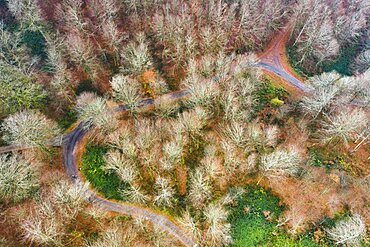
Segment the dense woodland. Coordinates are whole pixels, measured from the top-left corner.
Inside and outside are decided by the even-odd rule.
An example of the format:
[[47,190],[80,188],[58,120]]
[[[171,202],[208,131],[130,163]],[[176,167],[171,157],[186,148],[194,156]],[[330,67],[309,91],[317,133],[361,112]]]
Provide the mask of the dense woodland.
[[[147,219],[109,212],[89,201],[89,190],[109,200],[152,210],[169,218],[200,246],[369,246],[370,204],[370,3],[366,0],[191,0],[0,0],[0,148],[11,145],[22,150],[0,153],[0,246],[183,246],[178,240]],[[274,39],[280,32],[287,32],[285,66],[310,89],[304,94],[272,74],[258,67],[259,57],[274,45]],[[84,182],[72,183],[63,164],[62,138],[81,122],[88,133],[77,150],[79,172]],[[168,94],[185,89],[189,95],[179,100],[170,100]],[[139,108],[141,99],[154,99],[155,107]],[[128,111],[121,114],[111,110],[124,104]]]

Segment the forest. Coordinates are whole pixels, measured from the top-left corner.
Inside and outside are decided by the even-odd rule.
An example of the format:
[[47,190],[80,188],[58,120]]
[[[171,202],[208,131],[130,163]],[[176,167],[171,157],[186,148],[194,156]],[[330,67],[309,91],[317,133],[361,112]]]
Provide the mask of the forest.
[[363,0],[0,0],[0,246],[133,247],[248,247],[253,246],[290,247],[370,246],[370,1]]

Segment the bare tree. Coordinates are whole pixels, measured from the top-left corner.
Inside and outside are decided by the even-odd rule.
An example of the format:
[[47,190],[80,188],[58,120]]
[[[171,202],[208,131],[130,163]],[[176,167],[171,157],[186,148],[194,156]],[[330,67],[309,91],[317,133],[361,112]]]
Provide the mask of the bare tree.
[[175,140],[165,143],[163,146],[163,152],[164,156],[161,160],[161,163],[162,167],[166,170],[172,170],[176,164],[178,164],[181,160],[183,153],[183,144],[181,140]]
[[91,244],[87,244],[86,246],[91,247],[103,247],[107,246],[118,247],[123,246],[127,244],[133,244],[131,239],[126,238],[123,231],[122,231],[118,225],[116,226],[111,226],[107,229],[105,231],[101,237],[95,242]]
[[224,112],[224,116],[225,120],[230,121],[240,121],[247,120],[250,116],[251,109],[253,105],[253,94],[256,90],[254,85],[251,81],[251,79],[239,78],[235,79],[227,80],[226,85],[225,83],[225,88],[221,94],[220,101],[219,101],[221,105]]
[[42,19],[40,7],[37,5],[37,1],[31,0],[7,0],[8,4],[8,7],[10,11],[20,22],[26,28],[32,30],[37,30],[41,31],[41,27]]
[[[309,95],[302,98],[301,106],[304,112],[309,115],[314,119],[318,117],[322,112],[327,113],[333,111],[339,97],[349,93],[350,93],[349,88],[351,84],[351,78],[342,77],[336,73],[332,72],[330,73],[324,73],[318,76],[315,76],[309,79],[309,82],[312,88]],[[347,97],[348,101],[353,97]],[[341,102],[340,105],[347,102]]]
[[71,219],[75,218],[79,212],[83,211],[83,206],[85,202],[90,196],[89,187],[89,183],[80,182],[72,183],[70,181],[62,180],[54,185],[52,191],[53,201],[59,208],[59,212],[62,213],[63,217]]
[[76,32],[70,32],[66,38],[66,45],[70,55],[73,62],[77,63],[91,78],[95,79],[98,75],[97,76],[98,61],[95,53],[92,44],[88,38],[84,38],[80,33]]
[[353,90],[354,98],[359,100],[362,104],[362,106],[368,106],[370,103],[370,87],[368,86],[370,83],[370,68],[367,70],[362,74],[356,76],[354,80],[353,86]]
[[134,229],[130,229],[130,228],[127,230],[125,225],[120,224],[118,221],[114,221],[109,225],[108,229],[104,229],[102,236],[96,241],[91,244],[87,243],[85,247],[107,247],[105,246],[118,247],[132,245],[136,245],[135,239],[137,235],[137,234]]
[[199,49],[205,54],[215,54],[226,49],[230,46],[229,42],[233,34],[233,30],[236,20],[236,4],[225,4],[224,2],[211,0],[211,1],[204,2],[200,12],[198,9],[198,21],[202,22],[202,25],[198,28],[197,32],[200,33],[201,39],[199,42]]
[[185,66],[188,60],[195,57],[199,52],[196,40],[197,40],[193,16],[190,11],[190,8],[186,2],[175,2],[174,5],[168,3],[163,7],[169,11],[167,11],[155,16],[152,26],[155,36],[158,45],[164,46],[164,50],[161,54],[165,64],[174,64],[180,67]]
[[109,109],[107,105],[106,99],[99,97],[94,93],[85,93],[80,94],[77,99],[76,110],[80,119],[87,122],[86,128],[92,127],[92,125],[106,130],[110,129],[116,125],[116,119],[113,113]]
[[161,206],[172,207],[174,202],[175,202],[175,191],[168,180],[168,179],[158,176],[156,179],[155,187],[156,191],[156,194],[154,199],[154,203]]
[[55,122],[51,120],[46,118],[44,115],[37,111],[29,110],[24,110],[24,111],[16,113],[7,117],[2,124],[1,128],[4,133],[3,139],[8,143],[21,146],[34,146],[43,148],[47,145],[53,144],[55,138],[59,137],[61,132],[59,128]]
[[69,102],[73,100],[74,94],[74,88],[76,84],[73,79],[71,73],[68,68],[67,63],[65,59],[65,55],[62,51],[64,50],[63,43],[64,41],[59,37],[57,37],[52,40],[51,39],[47,40],[47,53],[48,57],[47,61],[50,69],[54,76],[50,83],[53,89],[53,93],[61,100],[57,100],[57,103],[59,103],[59,106],[63,106],[63,103]]
[[222,141],[221,145],[224,155],[224,165],[226,169],[226,170],[232,174],[236,171],[236,169],[242,165],[246,161],[241,158],[240,151],[237,147],[237,146],[232,143],[229,143],[232,141],[227,140],[223,140],[225,141]]
[[30,196],[35,190],[38,186],[37,178],[34,169],[29,162],[19,155],[15,153],[11,155],[0,155],[0,200],[5,201],[10,201],[17,202]]
[[324,2],[317,0],[311,0],[309,1],[300,1],[295,8],[295,12],[296,24],[294,34],[295,40],[294,44],[298,47],[297,51],[300,57],[300,62],[304,61],[308,58],[315,58],[317,63],[321,62],[326,59],[335,57],[339,51],[339,45],[334,35],[334,27],[331,18],[331,10]]
[[357,74],[363,73],[370,68],[370,46],[369,49],[367,49],[358,54],[354,61],[355,62],[351,65],[352,71],[353,71]]
[[273,147],[276,146],[278,139],[279,129],[277,126],[273,125],[269,126],[267,126],[263,131],[264,136],[263,141],[263,145],[265,146],[269,146]]
[[287,13],[284,1],[273,1],[271,0],[267,1],[255,0],[250,1],[238,1],[238,9],[240,13],[240,16],[238,20],[238,27],[240,31],[239,36],[240,41],[243,46],[249,48],[257,48],[254,46],[261,46],[265,39],[275,30],[281,27],[281,23],[283,23],[283,19]]
[[206,180],[213,180],[213,181],[217,179],[221,176],[223,171],[222,168],[222,159],[216,155],[217,149],[218,148],[214,145],[209,145],[204,148],[204,158],[200,161],[201,169],[204,173]]
[[134,184],[131,184],[129,188],[121,191],[121,194],[126,197],[127,197],[129,201],[136,203],[145,203],[151,198],[143,192],[140,186],[138,186]]
[[208,178],[207,177],[202,170],[198,169],[197,169],[191,174],[190,179],[190,187],[188,197],[190,202],[195,208],[199,209],[203,207],[204,207],[205,203],[211,198],[212,194],[212,188]]
[[269,177],[278,177],[287,174],[292,175],[296,175],[300,169],[300,165],[302,161],[301,157],[297,150],[293,147],[287,150],[281,149],[276,150],[270,154],[266,154],[262,155],[259,167],[264,174]]
[[125,50],[121,55],[124,61],[123,65],[121,68],[121,72],[128,74],[135,74],[137,75],[143,72],[143,71],[152,67],[152,60],[147,43],[146,42],[144,33],[140,33],[136,36],[136,40],[128,45]]
[[355,139],[357,135],[361,133],[367,126],[369,122],[365,112],[360,109],[345,109],[332,116],[327,116],[326,120],[321,122],[323,128],[319,132],[320,136],[325,144],[326,143],[334,141],[339,141],[343,142],[348,146],[348,142]]
[[102,22],[106,20],[113,20],[118,17],[118,13],[120,10],[120,3],[115,0],[92,0],[89,6],[94,15],[95,16]]
[[342,11],[336,11],[333,13],[335,16],[335,22],[336,24],[334,29],[336,37],[337,37],[341,44],[343,44],[346,42],[350,42],[354,39],[360,37],[362,32],[367,26],[366,16],[370,14],[368,3],[364,0],[357,0],[348,2],[344,7],[344,3],[339,1],[333,1],[336,6],[331,7],[335,10],[335,8],[342,9]]
[[231,229],[231,225],[227,221],[228,212],[219,204],[211,204],[205,208],[204,211],[205,218],[206,230],[204,238],[206,245],[214,247],[219,246],[226,246],[232,242],[232,239],[230,235]]
[[151,121],[150,119],[144,118],[140,118],[142,119],[138,119],[135,123],[135,127],[136,133],[135,143],[138,148],[142,150],[149,150],[154,146],[155,142],[158,137],[158,132],[156,128],[156,124],[155,121]]
[[199,242],[200,240],[201,242],[202,234],[200,227],[200,223],[193,218],[188,209],[182,215],[180,219],[179,218],[179,223],[184,227],[188,234],[190,234],[193,238]]
[[[136,149],[135,145],[133,145],[132,141],[134,134],[133,134],[131,129],[126,126],[124,126],[111,133],[108,137],[108,145],[116,149],[121,150],[125,153],[130,153],[134,155],[135,157]],[[133,150],[131,151],[126,151],[128,150]]]
[[115,64],[115,65],[119,65],[120,63],[120,50],[125,37],[123,33],[118,29],[117,25],[113,20],[109,19],[102,23],[101,28],[104,40],[108,46],[108,51],[110,51],[113,56]]
[[243,148],[246,148],[249,140],[247,134],[247,129],[245,124],[244,123],[236,122],[231,122],[230,124],[225,127],[223,132],[225,137],[227,137],[235,146]]
[[83,34],[87,34],[87,30],[88,24],[83,15],[83,6],[84,2],[81,0],[66,0],[61,3],[57,5],[56,10],[59,22],[64,25],[67,30],[76,29]]
[[40,245],[64,246],[63,241],[67,234],[66,225],[70,225],[72,221],[75,221],[78,213],[82,212],[85,199],[89,197],[88,189],[88,185],[81,182],[79,183],[74,183],[64,180],[60,180],[50,188],[40,192],[40,200],[37,201],[35,208],[30,210],[28,216],[21,220],[21,228],[22,228],[25,241]]
[[329,237],[334,243],[338,245],[353,246],[361,246],[361,241],[365,238],[366,234],[366,226],[364,221],[360,215],[356,214],[350,216],[345,219],[336,222],[335,226],[331,228],[326,228],[325,230]]
[[106,165],[105,165],[104,169],[109,172],[110,171],[114,171],[121,179],[123,181],[127,183],[133,183],[135,179],[138,175],[139,173],[137,168],[134,163],[125,157],[120,153],[117,151],[110,151],[112,152],[108,152],[105,158]]
[[113,91],[113,97],[118,101],[120,101],[128,106],[129,109],[133,109],[136,107],[141,96],[140,90],[141,86],[139,82],[135,79],[130,78],[130,77],[119,74],[116,75],[112,77],[111,83],[110,81]]
[[176,122],[173,125],[176,133],[187,133],[193,136],[200,134],[201,130],[206,126],[207,122],[206,120],[209,118],[208,113],[203,108],[197,107],[195,109],[188,111],[186,111],[181,114],[180,113],[177,120],[176,118]]
[[60,223],[56,219],[48,218],[47,219],[43,218],[39,215],[35,214],[30,216],[25,220],[21,223],[21,227],[24,233],[24,239],[33,243],[48,245],[62,246],[61,239],[65,234]]
[[186,101],[188,105],[193,106],[201,106],[209,108],[211,108],[214,102],[214,100],[218,93],[217,87],[215,82],[211,79],[202,79],[197,75],[193,76],[191,76],[186,79],[183,83],[184,87],[186,87],[189,92],[191,96],[187,101]]

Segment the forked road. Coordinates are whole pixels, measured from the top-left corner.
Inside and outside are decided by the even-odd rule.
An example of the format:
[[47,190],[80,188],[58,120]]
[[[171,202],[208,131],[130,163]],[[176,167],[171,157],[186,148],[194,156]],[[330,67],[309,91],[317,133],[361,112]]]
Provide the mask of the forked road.
[[272,41],[270,45],[265,52],[260,55],[258,62],[256,66],[262,69],[275,74],[292,86],[304,93],[308,93],[311,89],[305,84],[290,71],[294,70],[289,66],[286,56],[286,43],[288,40],[291,28],[289,24],[279,32]]

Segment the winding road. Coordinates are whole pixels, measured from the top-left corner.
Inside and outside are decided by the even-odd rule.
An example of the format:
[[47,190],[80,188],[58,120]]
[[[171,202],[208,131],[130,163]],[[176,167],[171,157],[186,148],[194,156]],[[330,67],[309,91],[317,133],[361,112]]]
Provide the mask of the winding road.
[[[91,190],[86,192],[88,196],[88,201],[108,211],[129,215],[135,217],[140,217],[150,221],[158,226],[163,230],[171,234],[179,240],[184,246],[191,247],[197,246],[196,242],[190,237],[186,235],[182,229],[167,217],[161,213],[155,212],[149,209],[127,203],[121,202],[120,203],[102,198],[93,191]],[[67,135],[63,144],[63,152],[64,164],[68,175],[73,182],[84,182],[78,171],[77,164],[77,149],[81,141],[88,132],[87,126],[87,122],[81,122]],[[185,91],[178,91],[180,92],[175,92],[165,95],[158,100],[174,100],[174,101],[186,98],[190,94]],[[138,108],[144,108],[154,106],[157,100],[150,99],[144,99],[139,102]],[[123,112],[129,109],[124,105],[122,105],[112,110],[119,112]]]
[[[166,216],[158,212],[155,212],[149,209],[127,203],[111,201],[101,197],[91,190],[87,191],[89,202],[97,205],[106,210],[132,216],[145,218],[158,226],[163,230],[171,234],[179,240],[184,246],[191,247],[198,246],[194,240],[184,232],[184,230]],[[295,87],[302,93],[308,93],[310,90],[308,86],[303,83],[300,79],[291,72],[292,70],[286,62],[285,43],[290,32],[289,26],[278,33],[265,53],[261,54],[258,61],[255,66],[263,70],[274,74],[278,76],[290,85]],[[62,137],[62,143],[64,163],[69,178],[74,182],[84,181],[78,171],[77,156],[77,151],[82,140],[88,132],[87,126],[87,122],[81,122],[70,132]],[[147,108],[154,107],[157,102],[162,100],[171,101],[175,101],[183,99],[190,96],[188,90],[182,90],[164,95],[157,99],[144,99],[139,102],[138,108]],[[6,147],[0,147],[0,153],[25,149],[31,147],[8,146]],[[127,106],[122,105],[111,109],[116,112],[124,112],[128,110]]]
[[[141,207],[126,203],[110,201],[99,196],[94,191],[89,191],[89,200],[90,202],[98,205],[106,210],[128,215],[135,217],[142,217],[150,221],[174,236],[184,245],[188,247],[193,247],[198,245],[191,237],[187,236],[181,228],[168,218],[160,213]],[[301,81],[283,67],[281,61],[282,58],[280,53],[281,47],[284,43],[284,40],[289,30],[287,29],[280,33],[278,37],[278,40],[269,52],[264,54],[255,66],[274,73],[296,87],[304,92],[308,92],[308,87]],[[76,150],[80,142],[87,133],[86,122],[82,122],[77,126],[64,139],[63,146],[64,163],[68,174],[72,181],[83,181],[78,171],[77,164],[77,152]],[[175,101],[183,99],[190,96],[188,90],[183,90],[164,95],[157,99],[146,99],[139,101],[138,108],[154,107],[157,101]],[[124,112],[128,110],[128,106],[122,105],[112,109],[117,112]]]

